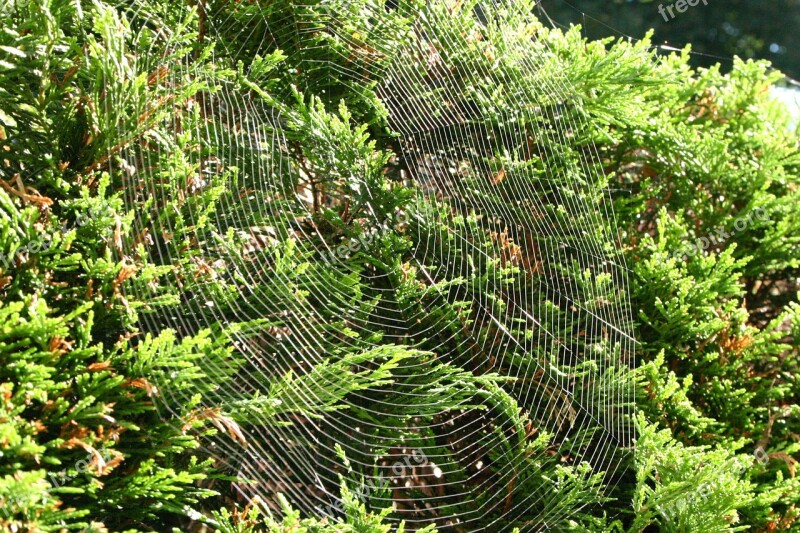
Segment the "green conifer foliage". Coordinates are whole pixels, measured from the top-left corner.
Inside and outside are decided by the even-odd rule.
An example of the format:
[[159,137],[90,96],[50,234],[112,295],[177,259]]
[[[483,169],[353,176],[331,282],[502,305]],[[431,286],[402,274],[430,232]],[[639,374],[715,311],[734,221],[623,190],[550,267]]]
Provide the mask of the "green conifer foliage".
[[778,78],[759,62],[737,62],[730,73],[689,68],[686,53],[657,58],[645,42],[585,42],[579,30],[550,30],[532,15],[535,2],[311,1],[307,3],[215,0],[191,4],[163,1],[16,0],[0,7],[0,526],[10,531],[428,531],[768,531],[794,528],[800,491],[795,473],[799,449],[798,141],[768,89]]

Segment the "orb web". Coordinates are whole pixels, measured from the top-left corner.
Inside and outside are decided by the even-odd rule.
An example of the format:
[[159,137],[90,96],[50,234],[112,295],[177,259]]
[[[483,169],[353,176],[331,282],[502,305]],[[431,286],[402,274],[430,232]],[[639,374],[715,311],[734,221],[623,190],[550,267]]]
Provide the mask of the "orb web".
[[[311,3],[209,1],[195,11],[172,5],[157,12],[142,3],[121,7],[132,38],[152,51],[127,68],[140,75],[137,91],[105,98],[107,105],[129,105],[139,118],[139,129],[121,134],[137,140],[111,154],[136,220],[131,252],[154,262],[151,283],[133,288],[153,304],[139,313],[153,334],[169,329],[181,340],[206,330],[208,345],[228,341],[233,348],[225,355],[200,358],[209,383],[201,398],[175,381],[167,368],[158,387],[161,408],[183,417],[210,418],[221,431],[206,438],[206,447],[225,471],[248,481],[234,485],[239,498],[280,511],[278,493],[305,514],[341,518],[340,479],[356,485],[357,497],[372,509],[394,508],[389,520],[404,520],[410,529],[433,523],[443,530],[469,531],[516,526],[530,531],[555,526],[597,501],[621,476],[622,457],[631,443],[632,385],[628,376],[633,354],[624,260],[618,252],[610,194],[604,189],[602,159],[592,140],[597,133],[580,106],[589,91],[570,85],[567,60],[549,46],[530,4],[498,1],[490,3],[329,0]],[[582,480],[590,488],[579,501],[561,505],[565,486]],[[553,479],[555,465],[572,474]],[[179,297],[168,297],[164,287],[178,287]]]

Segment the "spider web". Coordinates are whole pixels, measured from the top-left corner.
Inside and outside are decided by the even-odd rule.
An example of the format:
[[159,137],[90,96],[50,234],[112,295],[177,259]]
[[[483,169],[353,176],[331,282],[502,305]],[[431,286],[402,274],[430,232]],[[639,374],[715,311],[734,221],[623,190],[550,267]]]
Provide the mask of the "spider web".
[[[174,114],[160,118],[174,138],[156,138],[120,153],[120,172],[130,179],[125,200],[139,211],[135,224],[150,258],[170,272],[161,278],[181,288],[181,300],[167,309],[142,315],[148,330],[172,329],[182,338],[209,326],[215,338],[229,339],[246,364],[210,359],[205,369],[212,383],[199,406],[167,377],[158,386],[168,405],[194,405],[194,412],[214,418],[222,432],[208,439],[207,450],[232,472],[252,482],[238,485],[239,496],[278,509],[277,493],[306,513],[339,515],[339,476],[356,477],[367,489],[360,497],[373,508],[395,507],[392,517],[414,528],[431,523],[460,532],[505,526],[524,516],[529,529],[547,528],[565,518],[551,485],[533,480],[532,466],[559,458],[565,465],[591,464],[580,476],[598,474],[610,485],[620,479],[621,455],[630,444],[633,389],[627,374],[633,354],[625,262],[618,253],[610,195],[602,186],[601,157],[591,141],[592,125],[580,112],[581,93],[569,85],[564,61],[538,37],[544,31],[521,3],[387,3],[334,0],[306,5],[210,2],[203,8],[201,38],[215,44],[209,62],[246,65],[240,76],[258,78],[260,66],[253,59],[283,48],[307,113],[298,115],[277,104],[286,86],[243,88],[234,74],[225,82],[200,68],[198,55],[186,55],[178,33],[157,27],[164,40],[142,66],[170,96],[193,92]],[[311,127],[298,136],[303,121],[333,115],[343,87],[354,94],[376,95],[386,114],[394,155],[379,174],[348,145]],[[357,384],[342,400],[348,409],[328,410],[343,370],[362,374],[390,372],[383,381]],[[223,417],[219,409],[244,396],[261,396],[269,409],[249,413],[247,425]],[[188,160],[198,167],[179,189],[168,185],[171,169]],[[139,5],[126,11],[143,29],[159,16]],[[220,37],[237,32],[236,4],[249,11],[238,42]],[[178,257],[175,235],[189,235],[183,246],[197,250],[188,260]],[[349,220],[343,231],[322,214],[333,212]],[[409,191],[403,204],[390,206],[393,189]],[[309,95],[318,95],[328,112],[316,112]],[[181,217],[165,213],[180,195]],[[526,22],[527,40],[508,21]],[[202,208],[209,195],[215,198],[217,209]],[[189,83],[208,84],[189,92]]]

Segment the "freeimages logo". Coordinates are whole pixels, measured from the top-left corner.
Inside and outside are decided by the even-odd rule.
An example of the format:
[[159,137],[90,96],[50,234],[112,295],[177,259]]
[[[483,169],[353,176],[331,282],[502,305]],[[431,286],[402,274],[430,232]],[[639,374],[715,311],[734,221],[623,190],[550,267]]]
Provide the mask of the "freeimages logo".
[[[666,22],[672,20],[677,16],[673,10],[675,10],[679,13],[683,13],[687,11],[689,7],[695,7],[702,1],[703,5],[708,5],[708,0],[678,0],[672,4],[667,5],[665,9],[664,4],[659,4],[658,10]],[[667,13],[669,13],[669,17],[668,19]]]

